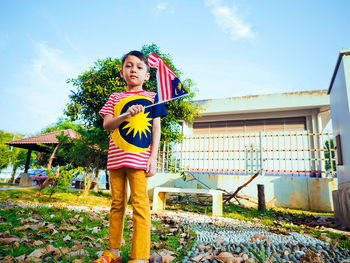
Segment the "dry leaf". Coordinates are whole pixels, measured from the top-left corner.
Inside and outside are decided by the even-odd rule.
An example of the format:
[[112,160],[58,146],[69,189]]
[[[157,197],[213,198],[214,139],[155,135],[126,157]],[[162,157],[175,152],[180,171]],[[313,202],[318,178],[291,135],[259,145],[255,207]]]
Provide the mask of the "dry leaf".
[[[83,249],[82,249],[75,251],[71,251],[70,254],[70,256],[74,257],[77,256],[85,256],[85,253],[88,257],[89,256],[88,252]],[[67,259],[67,255],[69,259],[69,255],[67,253],[66,257]]]
[[220,237],[222,236],[217,235],[217,238],[216,236],[215,242],[219,243],[220,244],[221,244],[225,241]]
[[201,260],[202,261],[209,260],[210,262],[214,259],[214,255],[211,253],[207,252],[207,254],[206,252]]
[[243,258],[241,257],[236,257],[232,254],[228,252],[221,252],[217,257],[216,255],[215,259],[220,262],[227,263],[239,263],[243,262]]
[[150,257],[149,259],[150,263],[162,263],[162,258],[159,254],[155,253],[151,253]]
[[84,263],[84,260],[82,259],[77,259],[73,260],[73,263]]
[[99,227],[94,227],[92,231],[92,234],[95,234],[99,232],[100,231]]
[[13,246],[14,246],[14,248],[18,249],[20,245],[21,244],[17,241],[16,241]]
[[25,254],[22,255],[15,258],[16,261],[14,262],[23,262],[25,259]]
[[36,223],[43,220],[43,219],[36,215],[33,216],[25,219],[21,218],[21,222],[24,223],[33,222],[31,223]]
[[78,219],[75,218],[72,218],[67,222],[74,225],[78,222]]
[[262,240],[266,239],[266,237],[262,235],[256,234],[252,236],[250,242],[255,242],[257,240]]
[[43,244],[44,244],[41,240],[37,240],[33,242],[34,247],[35,246],[39,246]]
[[68,235],[64,237],[63,240],[67,243],[69,243],[71,241],[71,237]]
[[54,229],[55,227],[55,225],[53,224],[48,224],[46,227],[45,232],[48,232]]
[[17,237],[15,236],[11,236],[9,230],[7,230],[7,231],[0,233],[0,237]]
[[13,256],[9,255],[5,257],[4,257],[1,262],[4,263],[11,263],[15,262]]
[[167,244],[164,242],[155,242],[151,244],[151,249],[163,249],[167,247]]
[[162,258],[162,263],[169,263],[173,261],[176,257],[172,256],[168,254],[167,255],[163,255]]
[[197,255],[196,257],[191,258],[191,260],[196,262],[200,262],[204,255],[203,254],[199,254],[201,255]]
[[77,231],[77,228],[74,226],[62,226],[58,229],[61,231]]
[[20,242],[21,240],[20,238],[16,237],[9,237],[7,238],[0,238],[0,243],[9,244],[15,242]]
[[198,245],[197,248],[198,250],[202,250],[209,249],[212,247],[209,245]]
[[75,251],[79,250],[83,248],[82,244],[75,244],[72,248],[71,246],[71,251]]
[[281,235],[279,234],[286,235],[290,235],[288,231],[283,230],[279,229],[270,229],[269,231],[276,234]]
[[[28,258],[41,258],[43,256],[47,253],[46,248],[39,248],[35,250],[30,254],[29,253]],[[34,260],[36,259],[32,259]]]
[[170,251],[166,250],[164,250],[160,252],[159,255],[160,255],[162,259],[162,263],[169,263],[171,262],[176,258],[174,253]]
[[20,226],[16,228],[12,228],[14,229],[12,230],[19,231],[30,229],[35,230],[39,230],[39,228],[45,225],[43,222],[40,223],[32,225],[28,225]]

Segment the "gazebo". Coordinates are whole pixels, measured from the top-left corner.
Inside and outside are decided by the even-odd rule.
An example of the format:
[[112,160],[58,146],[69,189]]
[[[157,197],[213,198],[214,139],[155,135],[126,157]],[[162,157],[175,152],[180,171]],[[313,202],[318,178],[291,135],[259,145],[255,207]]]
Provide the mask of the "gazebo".
[[79,137],[78,133],[77,133],[71,129],[65,129],[67,130],[63,130],[51,132],[35,136],[28,137],[13,141],[5,143],[11,146],[16,147],[27,149],[28,149],[28,152],[24,172],[27,173],[29,168],[31,154],[34,149],[34,151],[43,152],[50,152],[50,146],[59,144],[59,142],[56,136],[61,135],[68,136],[69,139],[74,139],[79,138]]

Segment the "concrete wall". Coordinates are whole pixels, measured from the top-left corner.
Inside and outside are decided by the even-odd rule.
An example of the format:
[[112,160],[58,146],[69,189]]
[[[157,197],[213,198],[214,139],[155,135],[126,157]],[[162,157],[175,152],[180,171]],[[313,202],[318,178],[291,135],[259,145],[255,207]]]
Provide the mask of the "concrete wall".
[[[257,184],[264,184],[265,188],[265,194],[266,202],[272,206],[294,208],[307,210],[333,212],[333,208],[332,191],[336,190],[337,184],[337,179],[327,178],[292,177],[264,176],[259,176],[246,187],[242,189],[239,193],[250,197],[257,198]],[[233,193],[238,187],[249,180],[251,176],[216,175],[204,175],[198,175],[198,179],[205,183],[212,189],[221,188]],[[197,188],[198,181],[184,181],[179,175],[168,173],[159,173],[149,179],[149,194],[153,199],[153,188],[159,186],[170,187]],[[242,202],[247,205],[252,205],[252,203]]]
[[339,185],[339,189],[350,188],[350,104],[350,56],[343,56],[342,60],[337,71],[336,75],[330,94],[331,108],[332,120],[333,132],[334,136],[339,135],[340,133],[341,139],[342,149],[344,165],[337,165],[337,172]]
[[[328,93],[330,94],[331,110],[333,132],[334,136],[340,135],[341,146],[342,150],[343,164],[337,164],[337,172],[339,187],[338,185],[339,190],[333,192],[335,216],[337,218],[346,226],[350,227],[350,50],[345,50],[340,53]],[[337,144],[336,147],[340,147]]]

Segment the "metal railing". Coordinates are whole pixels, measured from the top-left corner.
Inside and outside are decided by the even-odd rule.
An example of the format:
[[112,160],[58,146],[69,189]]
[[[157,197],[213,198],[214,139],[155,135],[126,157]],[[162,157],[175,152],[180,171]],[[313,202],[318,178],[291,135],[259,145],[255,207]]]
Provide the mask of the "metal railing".
[[165,142],[160,149],[158,159],[158,172],[176,172],[183,171],[219,173],[238,175],[250,175],[261,169],[265,175],[294,176],[329,177],[336,178],[335,159],[335,151],[333,145],[333,138],[331,133],[310,133],[306,131],[290,131],[286,132],[270,132],[244,133],[225,135],[201,135],[184,137],[182,143]]

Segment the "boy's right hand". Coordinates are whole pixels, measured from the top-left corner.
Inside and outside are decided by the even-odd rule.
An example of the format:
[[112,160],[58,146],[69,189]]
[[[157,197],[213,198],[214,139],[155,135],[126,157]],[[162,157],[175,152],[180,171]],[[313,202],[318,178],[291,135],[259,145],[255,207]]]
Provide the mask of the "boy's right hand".
[[127,112],[129,112],[131,117],[133,117],[144,110],[144,107],[141,105],[132,105],[132,106],[128,108]]

